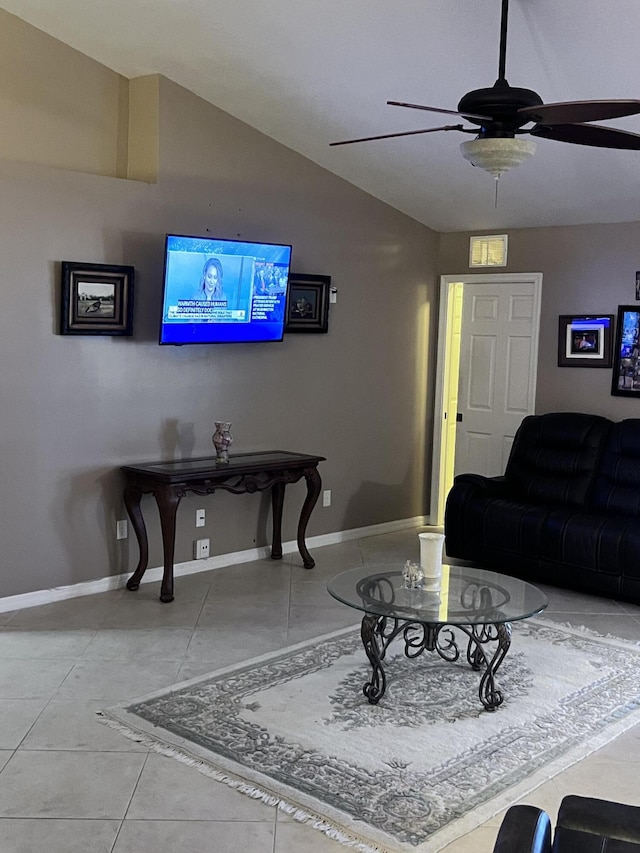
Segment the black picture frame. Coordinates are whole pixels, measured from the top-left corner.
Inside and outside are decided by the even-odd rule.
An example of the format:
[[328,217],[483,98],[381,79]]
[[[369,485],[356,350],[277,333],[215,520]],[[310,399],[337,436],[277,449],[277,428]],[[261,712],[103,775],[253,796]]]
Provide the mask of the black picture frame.
[[558,367],[605,368],[612,368],[613,358],[614,314],[583,315],[559,315],[558,344]]
[[287,298],[285,332],[297,332],[328,333],[328,326],[329,301],[331,277],[323,275],[308,275],[291,273],[289,277],[288,300]]
[[133,330],[134,268],[129,266],[84,263],[63,261],[61,265],[61,292],[60,335],[95,335],[130,336]]
[[618,309],[617,327],[614,350],[614,364],[611,395],[640,398],[640,305],[620,305]]

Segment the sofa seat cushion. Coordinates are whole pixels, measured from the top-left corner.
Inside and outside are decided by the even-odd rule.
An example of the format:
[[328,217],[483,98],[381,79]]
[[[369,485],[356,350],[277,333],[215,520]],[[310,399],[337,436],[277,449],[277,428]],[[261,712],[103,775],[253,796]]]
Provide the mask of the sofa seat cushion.
[[640,526],[635,519],[623,516],[591,513],[578,511],[573,512],[557,508],[546,514],[544,534],[541,538],[539,555],[545,561],[563,564],[568,567],[575,567],[576,573],[586,570],[640,580]]
[[464,509],[464,540],[472,549],[476,546],[486,549],[510,552],[514,554],[524,553],[532,557],[539,556],[547,519],[553,508],[548,506],[531,504],[506,498],[488,497],[479,493],[468,501]]

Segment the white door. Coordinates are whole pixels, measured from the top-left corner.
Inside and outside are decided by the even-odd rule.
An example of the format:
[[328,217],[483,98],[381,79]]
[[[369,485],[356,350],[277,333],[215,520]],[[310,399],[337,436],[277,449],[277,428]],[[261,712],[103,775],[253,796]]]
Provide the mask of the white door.
[[503,474],[514,437],[523,417],[534,412],[539,310],[539,288],[536,281],[509,280],[506,275],[492,281],[464,282],[455,460],[454,473],[470,472],[491,476]]
[[[443,524],[446,497],[456,474],[470,471],[492,477],[503,473],[516,429],[525,415],[534,413],[538,351],[538,338],[542,273],[441,276],[435,405],[430,524]],[[463,295],[460,310],[460,288]],[[455,433],[450,427],[455,421]]]

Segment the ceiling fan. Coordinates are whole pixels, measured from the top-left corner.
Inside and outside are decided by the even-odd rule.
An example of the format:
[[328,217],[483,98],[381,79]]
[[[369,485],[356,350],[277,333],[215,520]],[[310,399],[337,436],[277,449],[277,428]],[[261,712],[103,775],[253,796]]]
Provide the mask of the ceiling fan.
[[468,127],[458,124],[373,136],[330,143],[334,146],[443,131],[456,131],[476,135],[475,139],[462,143],[460,147],[465,159],[491,173],[497,180],[505,171],[523,162],[535,153],[535,142],[520,137],[526,135],[593,147],[640,150],[640,134],[633,133],[590,123],[640,113],[640,99],[575,101],[545,104],[537,93],[529,89],[510,86],[505,77],[505,67],[509,0],[502,0],[498,78],[492,87],[473,90],[465,94],[459,102],[456,111],[397,101],[386,101],[389,105],[438,113],[461,116],[475,127]]

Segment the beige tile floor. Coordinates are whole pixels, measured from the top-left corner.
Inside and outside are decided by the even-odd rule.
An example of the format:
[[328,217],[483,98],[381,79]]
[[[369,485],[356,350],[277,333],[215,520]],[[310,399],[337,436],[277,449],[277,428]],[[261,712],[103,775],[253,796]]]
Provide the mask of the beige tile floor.
[[[146,750],[95,720],[95,711],[238,661],[358,622],[357,613],[329,598],[325,581],[338,572],[357,565],[419,556],[415,529],[315,549],[316,569],[305,571],[296,553],[279,562],[263,560],[176,579],[176,600],[167,606],[158,602],[158,584],[143,585],[136,593],[120,590],[0,615],[0,852],[5,853],[226,853],[337,853],[346,849],[313,830],[170,759]],[[640,804],[640,730],[640,725],[539,788],[525,799],[555,814],[563,794],[571,792]],[[580,625],[640,642],[640,607],[548,588],[550,605],[545,618]],[[491,853],[501,815],[448,847],[447,853]]]

